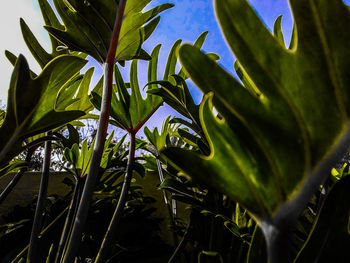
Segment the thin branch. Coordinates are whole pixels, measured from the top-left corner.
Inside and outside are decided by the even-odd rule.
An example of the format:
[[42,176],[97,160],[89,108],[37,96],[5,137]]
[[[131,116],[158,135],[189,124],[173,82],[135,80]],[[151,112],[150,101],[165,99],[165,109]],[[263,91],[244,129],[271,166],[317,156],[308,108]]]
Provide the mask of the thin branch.
[[110,247],[114,237],[121,218],[122,216],[126,201],[127,201],[128,193],[130,185],[132,178],[133,168],[135,153],[135,142],[136,138],[134,133],[130,133],[130,140],[129,155],[126,173],[121,192],[118,203],[108,228],[95,261],[95,263],[104,263],[108,250]]
[[177,247],[173,254],[169,260],[168,263],[173,263],[177,262],[178,257],[180,256],[186,246],[187,242],[189,238],[190,232],[192,226],[191,223],[191,218],[188,223],[188,225],[183,237],[181,241]]
[[[46,232],[50,230],[52,226],[53,226],[65,215],[68,210],[69,207],[66,207],[49,225],[43,230],[40,232],[40,236],[43,236],[47,233]],[[28,249],[29,249],[29,245],[28,245],[10,262],[13,263],[18,263],[22,256],[24,256]]]
[[104,65],[104,84],[102,97],[100,118],[93,153],[91,164],[83,191],[82,196],[73,227],[66,253],[63,260],[63,263],[73,263],[81,241],[81,237],[88,213],[89,208],[95,186],[96,180],[98,173],[104,146],[104,142],[106,137],[110,112],[112,92],[113,75],[114,59],[122,24],[124,12],[127,0],[120,0],[111,41],[106,61]]
[[83,184],[83,179],[78,177],[75,177],[76,181],[71,202],[69,207],[68,212],[62,232],[58,248],[56,254],[56,256],[55,263],[60,263],[64,250],[68,244],[69,237],[72,230],[72,225],[74,217],[76,214],[79,202],[81,196],[81,192]]
[[30,241],[29,249],[27,257],[27,263],[34,263],[38,262],[37,258],[37,254],[40,236],[40,232],[42,227],[42,223],[44,212],[47,195],[48,184],[49,180],[49,174],[51,158],[51,154],[52,148],[51,141],[47,141],[45,144],[45,153],[43,162],[43,166],[40,186],[38,198],[35,213],[32,230],[31,234]]
[[[165,204],[167,207],[168,212],[171,225],[173,228],[172,234],[173,236],[174,245],[177,246],[178,244],[178,240],[175,230],[176,225],[175,220],[177,212],[177,205],[176,200],[172,198],[171,201],[172,201],[170,204],[166,191],[162,189]],[[162,183],[164,182],[164,177],[160,160],[160,155],[158,150],[155,146],[156,154],[156,158],[158,173],[161,184]],[[172,193],[172,197],[174,197],[174,193]]]

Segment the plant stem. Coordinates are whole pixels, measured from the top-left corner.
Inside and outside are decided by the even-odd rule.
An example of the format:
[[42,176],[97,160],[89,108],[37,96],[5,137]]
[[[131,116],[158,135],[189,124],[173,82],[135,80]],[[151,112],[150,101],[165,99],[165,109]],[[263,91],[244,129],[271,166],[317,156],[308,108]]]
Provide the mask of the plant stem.
[[[178,244],[178,240],[177,236],[175,232],[175,228],[176,224],[175,225],[176,209],[176,200],[174,199],[172,199],[172,203],[169,202],[167,194],[165,190],[161,191],[163,192],[164,201],[167,207],[169,215],[170,222],[172,227],[173,227],[173,232],[172,230],[174,246],[177,246]],[[158,151],[158,149],[156,149],[156,158],[158,173],[160,181],[162,184],[164,181],[164,177],[160,160],[160,155]],[[172,196],[174,195],[173,193]]]
[[[66,207],[49,225],[43,230],[40,232],[40,236],[42,236],[51,229],[51,227],[55,225],[65,214],[68,210],[69,207]],[[20,258],[24,255],[29,248],[29,245],[28,245],[10,262],[13,263],[19,262]]]
[[[24,167],[20,169],[8,184],[5,189],[4,189],[0,195],[0,204],[5,200],[8,195],[13,189],[17,184],[22,177],[24,173],[28,170],[28,167]],[[35,146],[29,149],[28,150],[25,160],[28,164],[30,163],[32,155],[38,147],[39,146]]]
[[72,199],[69,208],[68,212],[63,229],[60,240],[56,255],[55,263],[59,263],[61,262],[61,258],[65,248],[66,248],[69,238],[69,236],[72,230],[72,225],[74,217],[76,214],[79,202],[81,195],[83,183],[83,179],[78,177],[77,179],[76,177],[76,182],[73,193]]
[[268,255],[270,263],[287,263],[291,262],[289,252],[290,229],[290,225],[287,221],[285,224],[280,224],[264,222],[261,222],[261,228],[264,234],[266,242]]
[[101,106],[101,110],[95,143],[90,167],[83,191],[82,196],[73,227],[67,250],[62,263],[73,263],[77,251],[79,247],[83,230],[87,216],[94,189],[104,147],[104,142],[106,137],[108,125],[110,110],[112,93],[113,73],[115,55],[122,23],[125,8],[127,0],[120,0],[114,27],[107,57],[106,62],[104,65],[104,82]]
[[280,207],[274,218],[264,218],[260,220],[260,225],[265,237],[269,259],[271,263],[279,263],[290,262],[289,255],[289,249],[290,233],[298,219],[298,218],[307,205],[307,204],[314,194],[327,179],[332,168],[344,155],[347,151],[350,144],[350,126],[348,126],[346,131],[338,143],[317,168],[311,172],[308,178],[299,188],[298,192],[293,196],[296,196]]
[[100,249],[96,258],[95,263],[104,263],[108,250],[109,249],[119,223],[126,203],[132,177],[133,168],[135,153],[135,133],[129,133],[130,137],[129,157],[128,160],[127,169],[126,173],[121,192],[118,203],[105,236],[101,245]]
[[182,251],[186,246],[189,236],[192,225],[191,224],[191,219],[190,219],[186,230],[183,237],[181,241],[177,247],[173,254],[169,260],[168,263],[175,263],[179,256],[181,255]]
[[51,141],[47,141],[45,144],[45,151],[44,156],[42,173],[40,186],[38,198],[35,213],[32,230],[30,239],[30,243],[27,258],[27,263],[34,263],[38,262],[37,257],[37,253],[40,236],[40,232],[42,227],[42,223],[47,195],[48,184],[49,180],[49,174],[51,158],[51,152],[52,148]]

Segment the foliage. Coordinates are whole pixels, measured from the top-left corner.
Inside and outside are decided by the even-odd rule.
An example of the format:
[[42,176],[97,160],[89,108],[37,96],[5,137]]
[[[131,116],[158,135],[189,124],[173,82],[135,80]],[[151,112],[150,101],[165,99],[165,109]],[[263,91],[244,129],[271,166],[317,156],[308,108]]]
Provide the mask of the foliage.
[[[62,1],[54,0],[55,7],[63,21],[64,25],[49,25],[45,26],[49,33],[66,45],[69,49],[86,53],[98,61],[102,64],[106,61],[108,51],[112,36],[118,5],[115,0],[95,1],[83,1],[79,0],[69,1]],[[152,0],[129,0],[125,8],[123,22],[119,39],[119,44],[115,56],[116,61],[120,62],[136,58],[150,60],[149,56],[141,47],[142,43],[151,35],[159,22],[159,17],[155,18],[161,12],[174,6],[170,4],[164,4],[156,7],[144,13],[141,12],[144,8]]]
[[[50,54],[42,47],[24,20],[20,20],[23,39],[42,70],[39,74],[32,72],[25,58],[6,51],[6,56],[14,66],[6,111],[0,110],[0,180],[15,170],[15,175],[0,195],[2,203],[35,159],[43,171],[37,205],[33,204],[19,216],[6,219],[7,223],[0,227],[0,243],[9,245],[2,257],[16,263],[27,257],[27,262],[167,262],[313,262],[348,261],[349,231],[349,163],[334,166],[349,147],[349,50],[350,36],[346,33],[350,18],[349,10],[341,0],[290,1],[295,23],[290,46],[286,46],[281,27],[282,16],[276,19],[272,35],[246,0],[215,0],[217,17],[229,45],[237,58],[234,67],[239,80],[223,69],[217,61],[221,58],[216,54],[201,51],[208,32],[202,33],[192,45],[176,41],[170,50],[162,78],[158,77],[158,61],[161,45],[157,44],[149,55],[142,47],[160,22],[159,14],[174,5],[164,4],[143,12],[151,0],[53,0],[55,10],[47,0],[38,0],[52,47]],[[72,189],[62,198],[46,197],[49,168],[53,169],[56,158],[73,177],[62,181]],[[146,123],[165,102],[182,116],[166,118],[161,129],[145,127]],[[89,95],[94,69],[81,70],[91,58],[104,67],[104,72]],[[148,60],[146,96],[141,95],[138,59]],[[90,138],[81,138],[77,130],[91,119],[100,121]],[[153,199],[146,196],[144,192],[155,192],[156,186],[162,191],[156,205],[166,219],[165,223],[154,216]],[[187,83],[189,77],[205,94],[200,104],[195,104]],[[53,141],[55,158],[46,143],[44,160],[36,160],[39,153],[35,151],[44,143]],[[124,65],[130,59],[130,81],[125,81],[119,67]],[[172,248],[159,237],[159,230],[172,234]],[[114,131],[107,137],[108,123],[121,130],[124,136],[116,139]],[[145,189],[135,184],[134,174],[140,175],[149,184]],[[148,143],[135,137],[143,126]],[[38,234],[28,244],[30,229],[38,229]],[[34,211],[43,216],[43,222],[32,220]],[[16,245],[13,239],[23,237]],[[136,233],[143,233],[139,239],[135,238]],[[178,58],[183,66],[178,68]]]
[[20,56],[17,61],[12,75],[8,97],[6,116],[3,124],[0,129],[1,136],[1,140],[0,144],[2,149],[0,159],[1,165],[4,165],[22,150],[22,141],[29,137],[58,127],[68,122],[78,118],[85,114],[80,111],[70,111],[66,112],[62,111],[55,111],[53,107],[58,90],[68,81],[78,73],[81,68],[85,65],[85,61],[77,57],[63,55],[53,60],[46,66],[41,74],[34,79],[31,78],[28,65],[24,57]]

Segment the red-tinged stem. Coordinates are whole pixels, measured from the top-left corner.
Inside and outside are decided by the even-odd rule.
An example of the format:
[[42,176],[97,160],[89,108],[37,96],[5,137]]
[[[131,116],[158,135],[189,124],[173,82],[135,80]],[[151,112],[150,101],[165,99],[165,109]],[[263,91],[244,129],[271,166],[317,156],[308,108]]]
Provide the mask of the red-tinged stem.
[[127,130],[129,133],[133,133],[136,134],[143,126],[153,115],[159,108],[159,107],[163,105],[163,102],[160,103],[148,114],[146,118],[139,123],[135,128],[131,129],[127,129]]
[[96,141],[93,152],[91,164],[81,198],[80,203],[74,223],[68,246],[62,263],[73,263],[75,259],[80,243],[81,237],[87,216],[93,193],[104,147],[104,142],[106,137],[108,125],[112,94],[113,72],[115,55],[122,23],[125,8],[127,0],[120,0],[113,32],[106,61],[104,65],[104,83],[99,124],[96,137]]
[[27,263],[34,263],[38,262],[37,255],[38,253],[40,234],[42,226],[42,222],[47,194],[48,185],[49,179],[49,174],[51,158],[52,145],[50,140],[45,143],[45,152],[44,156],[42,173],[37,204],[36,207],[35,213],[32,230],[30,239],[30,243],[27,258]]
[[109,249],[113,240],[118,226],[124,210],[125,204],[127,200],[128,194],[129,189],[132,178],[133,167],[135,154],[135,133],[130,133],[130,138],[129,155],[126,173],[121,192],[118,203],[108,228],[95,261],[95,263],[104,263]]

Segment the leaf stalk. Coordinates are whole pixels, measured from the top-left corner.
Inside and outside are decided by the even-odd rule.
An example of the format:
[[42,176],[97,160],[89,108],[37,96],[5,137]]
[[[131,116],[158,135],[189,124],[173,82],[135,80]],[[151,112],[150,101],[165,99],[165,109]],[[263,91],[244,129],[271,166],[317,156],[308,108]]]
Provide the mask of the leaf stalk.
[[64,255],[63,263],[73,263],[80,244],[81,237],[87,216],[90,204],[95,186],[96,180],[98,174],[104,146],[104,142],[106,137],[110,112],[112,93],[113,73],[115,53],[118,45],[118,41],[120,33],[126,4],[127,0],[121,0],[119,3],[116,19],[108,52],[106,61],[104,64],[104,81],[100,115],[98,128],[92,157],[91,164],[81,198],[80,203],[74,223],[66,254]]

